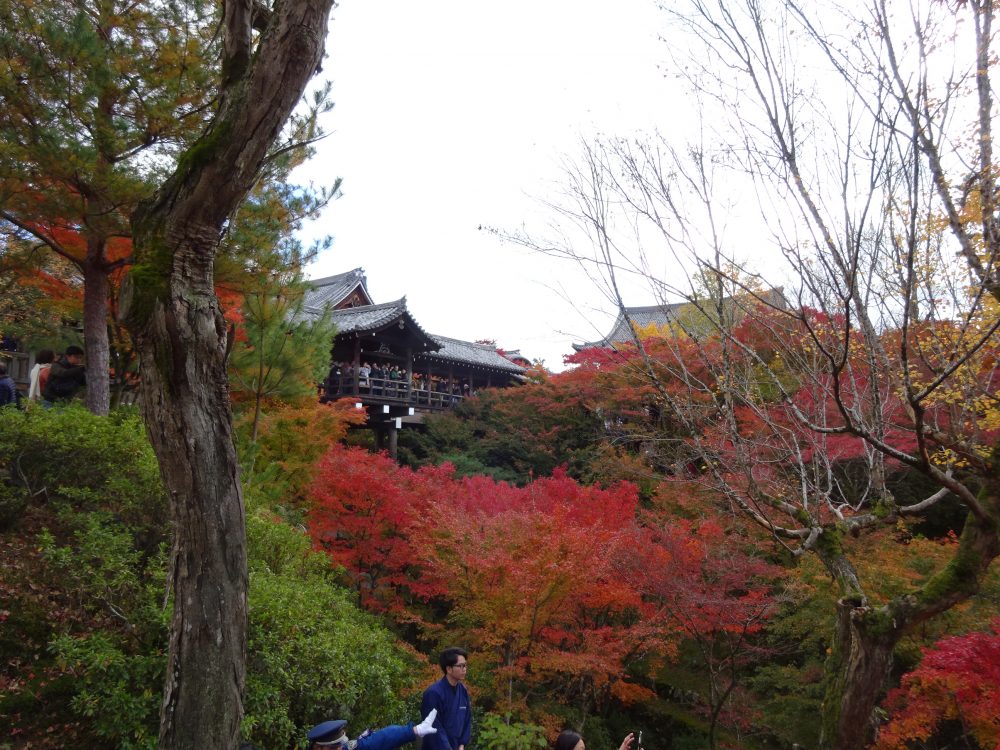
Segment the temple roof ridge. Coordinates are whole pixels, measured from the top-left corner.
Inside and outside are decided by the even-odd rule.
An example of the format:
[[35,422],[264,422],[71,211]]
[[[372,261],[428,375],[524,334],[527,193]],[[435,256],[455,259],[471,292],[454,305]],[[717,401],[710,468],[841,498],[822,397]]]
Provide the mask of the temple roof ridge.
[[309,287],[304,299],[304,307],[314,314],[321,313],[324,308],[335,308],[349,298],[355,291],[359,289],[361,300],[370,304],[374,302],[367,289],[367,279],[363,268],[359,267],[349,271],[317,279],[311,279],[306,281]]
[[522,375],[526,369],[507,359],[498,353],[494,345],[467,341],[437,334],[428,334],[442,345],[441,349],[421,355],[430,358],[472,364]]
[[[691,319],[687,323],[688,333],[703,334],[711,328],[711,324],[703,313],[704,306],[715,304],[711,299],[688,298],[678,302],[665,303],[643,306],[624,306],[620,308],[610,332],[599,341],[571,344],[577,352],[589,348],[600,348],[631,342],[633,336],[630,325],[636,328],[643,328],[653,325],[659,327],[677,324],[680,315],[688,314]],[[776,287],[760,292],[748,292],[744,295],[727,296],[720,301],[731,310],[737,310],[742,298],[775,307],[783,307],[787,305],[782,287]]]

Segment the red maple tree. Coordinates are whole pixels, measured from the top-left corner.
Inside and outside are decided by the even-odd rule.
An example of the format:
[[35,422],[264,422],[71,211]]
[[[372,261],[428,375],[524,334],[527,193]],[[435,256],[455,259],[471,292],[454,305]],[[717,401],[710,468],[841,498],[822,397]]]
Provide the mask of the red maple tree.
[[971,735],[981,747],[987,750],[1000,750],[1000,624],[1000,619],[992,623],[991,632],[976,632],[941,640],[932,647],[923,650],[924,656],[919,667],[903,677],[900,687],[890,692],[885,704],[892,713],[892,719],[883,729],[875,746],[876,750],[902,750],[927,741],[948,721],[958,721],[964,734]]

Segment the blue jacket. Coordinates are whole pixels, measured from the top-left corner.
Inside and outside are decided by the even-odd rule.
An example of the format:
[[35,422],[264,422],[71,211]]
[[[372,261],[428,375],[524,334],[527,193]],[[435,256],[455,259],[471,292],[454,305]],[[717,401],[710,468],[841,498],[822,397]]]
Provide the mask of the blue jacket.
[[471,738],[472,709],[468,692],[463,684],[459,683],[453,687],[448,683],[446,676],[442,678],[428,687],[424,693],[421,706],[421,716],[426,716],[430,710],[436,708],[438,712],[434,725],[438,729],[437,733],[426,736],[423,740],[423,750],[457,750],[460,745],[468,746]]
[[15,384],[10,376],[0,377],[0,406],[11,405],[16,405],[17,401],[17,396]]
[[405,725],[391,725],[373,732],[369,735],[360,738],[356,741],[355,750],[393,750],[415,739],[412,723]]

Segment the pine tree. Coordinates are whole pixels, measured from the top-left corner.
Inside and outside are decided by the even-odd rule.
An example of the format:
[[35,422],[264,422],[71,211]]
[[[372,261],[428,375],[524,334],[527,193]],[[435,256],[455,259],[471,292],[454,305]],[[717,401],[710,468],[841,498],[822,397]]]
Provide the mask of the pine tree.
[[115,288],[115,274],[131,262],[129,216],[141,199],[148,197],[179,151],[201,133],[216,104],[212,82],[217,70],[218,48],[212,33],[213,7],[183,3],[131,3],[120,0],[0,0],[0,142],[0,220],[6,229],[56,253],[77,267],[84,285],[83,323],[88,372],[87,405],[95,413],[106,413],[109,407],[108,301]]

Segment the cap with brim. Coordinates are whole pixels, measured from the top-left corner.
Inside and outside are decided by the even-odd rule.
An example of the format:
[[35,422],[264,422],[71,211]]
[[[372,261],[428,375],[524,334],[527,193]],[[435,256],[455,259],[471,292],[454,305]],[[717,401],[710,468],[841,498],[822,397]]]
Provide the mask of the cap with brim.
[[315,726],[307,733],[307,739],[311,742],[323,746],[333,746],[347,743],[348,739],[345,732],[345,728],[347,724],[347,720],[330,720]]

